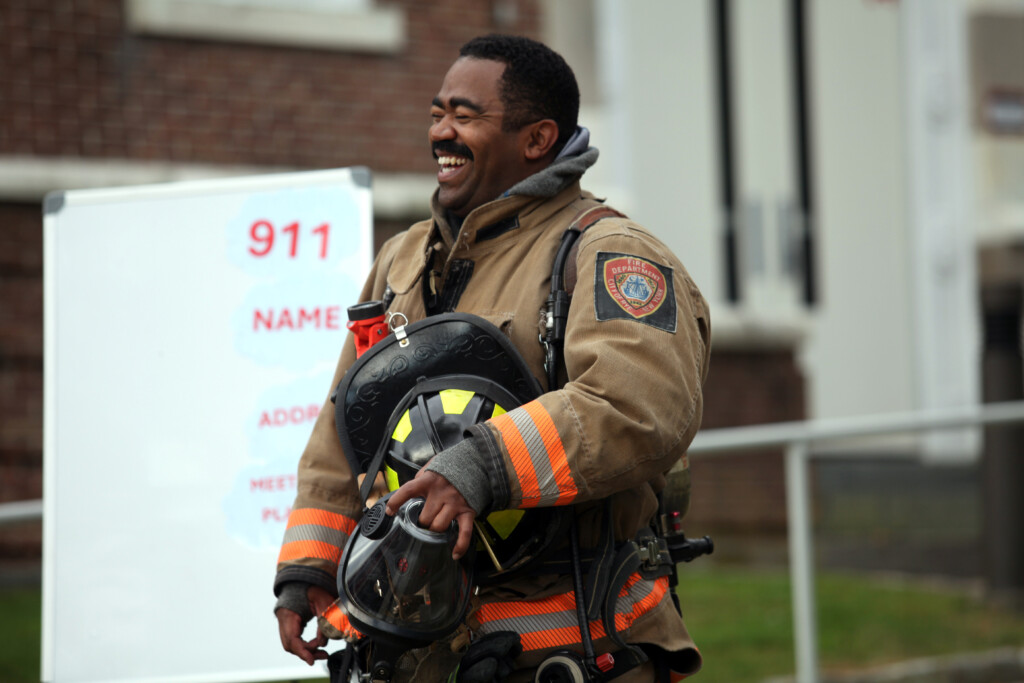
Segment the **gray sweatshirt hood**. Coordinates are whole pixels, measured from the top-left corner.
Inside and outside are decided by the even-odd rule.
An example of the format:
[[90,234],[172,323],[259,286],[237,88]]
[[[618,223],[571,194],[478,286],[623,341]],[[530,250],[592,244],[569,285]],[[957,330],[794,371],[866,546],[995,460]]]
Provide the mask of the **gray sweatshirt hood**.
[[579,126],[550,166],[524,179],[505,192],[503,196],[520,195],[542,197],[550,197],[555,195],[567,186],[581,177],[597,160],[599,153],[597,148],[589,146],[589,131],[584,127]]

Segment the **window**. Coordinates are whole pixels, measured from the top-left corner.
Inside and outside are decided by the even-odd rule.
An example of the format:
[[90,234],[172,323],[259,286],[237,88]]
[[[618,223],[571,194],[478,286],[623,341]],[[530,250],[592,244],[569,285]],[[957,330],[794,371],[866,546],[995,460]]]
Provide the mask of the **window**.
[[377,6],[372,0],[126,0],[130,30],[148,34],[248,42],[266,44],[381,53],[396,53],[403,47],[405,39],[404,13],[397,8]]

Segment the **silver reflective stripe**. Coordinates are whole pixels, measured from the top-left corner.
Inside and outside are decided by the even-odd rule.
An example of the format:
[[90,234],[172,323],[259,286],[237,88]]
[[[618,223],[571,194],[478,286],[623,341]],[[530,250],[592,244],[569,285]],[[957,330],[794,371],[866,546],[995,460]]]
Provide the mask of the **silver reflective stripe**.
[[531,415],[524,408],[518,408],[507,414],[520,432],[534,468],[538,483],[539,493],[538,505],[542,507],[554,505],[560,494],[551,465],[551,459],[543,440]]
[[575,610],[569,610],[537,615],[510,617],[485,622],[478,631],[483,634],[499,631],[514,631],[521,634],[526,633],[533,633],[555,629],[570,628],[579,628]]
[[325,526],[310,524],[300,524],[287,529],[284,536],[283,544],[300,541],[312,541],[324,543],[343,548],[349,536],[342,531]]
[[[499,617],[482,621],[478,633],[482,635],[499,631],[514,631],[521,634],[539,633],[563,629],[575,629],[578,634],[578,623],[575,609],[570,609],[541,614]],[[626,593],[616,598],[615,615],[629,615],[628,622],[623,628],[618,629],[621,634],[627,632],[633,620],[654,608],[661,600],[654,602],[634,614],[635,608],[654,592],[656,580],[647,580],[641,579],[632,585]],[[478,616],[482,618],[489,606],[500,611],[502,602],[484,606]],[[524,603],[510,603],[513,611]],[[553,598],[537,601],[542,603]]]

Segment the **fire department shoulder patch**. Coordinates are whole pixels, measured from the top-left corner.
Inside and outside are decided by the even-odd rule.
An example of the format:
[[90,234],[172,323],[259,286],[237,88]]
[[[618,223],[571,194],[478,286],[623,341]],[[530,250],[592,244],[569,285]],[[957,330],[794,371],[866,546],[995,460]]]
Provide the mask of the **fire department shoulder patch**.
[[610,252],[598,252],[595,273],[595,310],[598,321],[617,319],[633,319],[659,329],[674,333],[676,328],[676,310],[672,268],[632,255]]

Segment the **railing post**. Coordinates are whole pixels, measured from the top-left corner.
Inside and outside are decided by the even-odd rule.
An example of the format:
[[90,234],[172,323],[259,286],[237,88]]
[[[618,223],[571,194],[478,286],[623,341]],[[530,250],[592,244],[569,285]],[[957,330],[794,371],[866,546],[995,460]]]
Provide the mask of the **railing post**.
[[793,441],[786,448],[786,491],[791,589],[796,662],[796,683],[817,683],[819,679],[815,595],[814,558],[812,538],[812,517],[810,513],[810,489],[808,481],[808,445],[806,441]]

